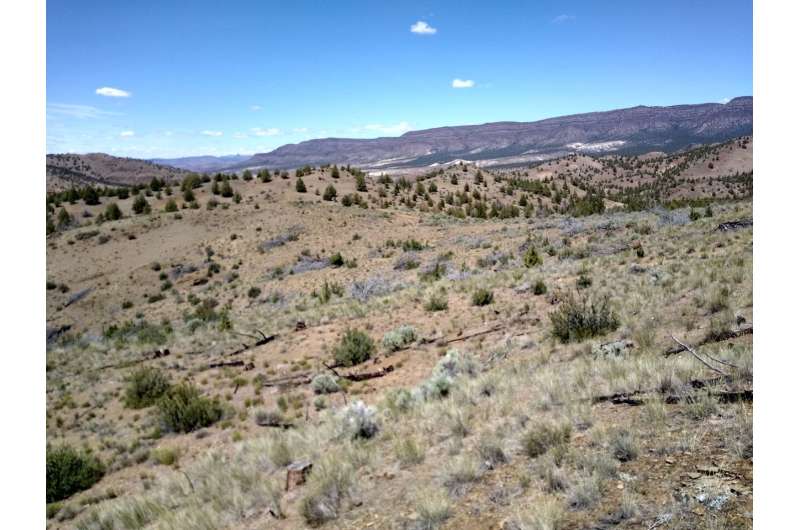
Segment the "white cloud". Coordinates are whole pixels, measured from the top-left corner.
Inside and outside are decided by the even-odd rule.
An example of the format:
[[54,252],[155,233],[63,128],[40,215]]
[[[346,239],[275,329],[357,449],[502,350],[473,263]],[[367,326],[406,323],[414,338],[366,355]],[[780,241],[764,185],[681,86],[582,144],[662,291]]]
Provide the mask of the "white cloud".
[[83,119],[91,119],[109,115],[115,115],[118,113],[107,112],[88,105],[67,104],[55,103],[47,103],[47,114],[50,116],[64,116]]
[[404,121],[394,124],[387,125],[381,124],[369,124],[357,129],[362,131],[377,132],[383,134],[402,134],[411,130],[412,129],[409,123]]
[[131,130],[128,130],[120,132],[120,136],[123,137],[131,137],[135,135],[135,132]]
[[475,82],[472,80],[464,80],[456,78],[452,82],[452,87],[455,88],[471,88],[475,86]]
[[248,137],[247,134],[239,132],[236,132],[233,136],[234,138],[239,139],[244,139]]
[[250,130],[256,136],[261,136],[259,137],[268,136],[275,136],[281,133],[280,129],[276,128],[265,128],[267,129],[257,127]]
[[418,21],[409,28],[412,33],[423,35],[432,35],[437,33],[437,29],[430,26],[427,22],[422,21]]
[[728,97],[727,97],[720,99],[719,103],[724,104],[726,104],[731,101],[732,98]]
[[259,111],[263,109],[263,107],[259,105],[251,105],[250,110],[253,111]]
[[306,133],[308,132],[308,128],[304,127],[299,127],[301,128],[295,128],[294,127],[293,132],[298,133]]
[[128,91],[120,89],[109,87],[103,87],[96,89],[95,93],[102,96],[111,97],[130,97],[132,94]]
[[576,17],[572,15],[562,14],[552,19],[551,23],[558,24],[575,20]]
[[217,137],[222,136],[224,132],[219,131],[207,130],[203,130],[201,134],[208,136]]

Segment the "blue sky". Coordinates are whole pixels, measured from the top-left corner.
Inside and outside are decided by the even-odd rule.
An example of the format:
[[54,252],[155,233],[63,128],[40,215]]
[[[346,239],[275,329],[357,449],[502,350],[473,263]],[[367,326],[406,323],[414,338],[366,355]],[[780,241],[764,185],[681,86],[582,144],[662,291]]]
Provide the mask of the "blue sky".
[[714,102],[752,93],[752,3],[736,1],[612,2],[507,2],[215,1],[171,2],[167,0],[126,2],[47,0],[47,152],[107,152],[118,156],[159,157],[265,152],[279,146],[312,138],[396,136],[409,130],[507,120],[528,121],[567,114],[632,106]]

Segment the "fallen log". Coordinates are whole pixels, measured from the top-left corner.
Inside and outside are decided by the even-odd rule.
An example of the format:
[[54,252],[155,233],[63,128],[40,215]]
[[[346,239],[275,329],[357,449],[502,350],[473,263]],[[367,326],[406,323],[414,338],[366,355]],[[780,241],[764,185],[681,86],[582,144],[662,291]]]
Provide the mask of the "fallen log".
[[358,382],[372,379],[382,377],[394,371],[394,365],[389,365],[377,371],[342,375],[340,377],[347,380],[354,382]]
[[253,362],[247,362],[247,363],[243,360],[235,360],[233,361],[223,361],[211,363],[206,367],[209,369],[228,367],[244,367],[246,370],[254,368]]
[[[650,393],[658,393],[658,389],[652,389],[638,390],[630,392],[626,392],[592,397],[591,400],[593,404],[608,402],[616,404],[620,404],[639,405],[643,404],[643,400],[636,397]],[[729,376],[722,376],[705,379],[697,379],[688,381],[686,385],[695,389],[700,389],[720,384],[728,384],[732,382],[733,378]],[[668,403],[672,402],[670,400],[674,398],[673,404],[679,400],[676,396],[669,395],[664,399]],[[751,395],[753,390],[750,390]]]
[[142,358],[115,363],[103,365],[92,369],[91,371],[97,371],[116,368],[124,368],[137,365],[146,361],[157,359],[170,355],[170,349],[165,349],[163,350],[155,350],[152,352],[144,353]]
[[310,383],[313,378],[307,374],[296,374],[298,375],[289,376],[272,380],[265,381],[261,383],[262,387],[291,386],[298,386]]
[[503,329],[503,326],[498,325],[488,329],[449,339],[443,342],[445,345],[453,343],[470,339],[476,337],[492,333]]
[[740,219],[719,224],[716,230],[725,232],[737,230],[754,226],[753,225],[753,219]]

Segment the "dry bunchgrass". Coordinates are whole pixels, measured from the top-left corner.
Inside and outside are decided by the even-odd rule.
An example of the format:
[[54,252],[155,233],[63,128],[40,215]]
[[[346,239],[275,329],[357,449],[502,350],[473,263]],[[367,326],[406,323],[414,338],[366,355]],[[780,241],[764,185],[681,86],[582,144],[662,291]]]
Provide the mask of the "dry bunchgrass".
[[[163,466],[146,490],[102,502],[78,516],[78,528],[151,526],[155,528],[213,528],[237,525],[251,513],[286,514],[286,529],[303,517],[314,524],[341,517],[345,511],[380,512],[388,494],[380,473],[401,470],[403,483],[388,480],[402,505],[414,485],[425,481],[445,487],[438,500],[421,499],[404,506],[435,527],[464,515],[451,496],[469,491],[480,498],[495,469],[514,466],[533,478],[527,490],[532,508],[518,515],[520,528],[556,528],[579,513],[607,508],[604,493],[625,466],[638,466],[646,449],[658,446],[657,434],[668,427],[681,433],[667,450],[701,451],[711,432],[702,420],[725,422],[727,452],[742,460],[752,453],[752,411],[745,406],[722,406],[707,390],[689,391],[690,383],[714,376],[687,354],[665,357],[660,353],[670,345],[668,331],[696,343],[712,326],[708,299],[728,286],[727,308],[714,312],[715,326],[735,326],[734,312],[752,312],[751,265],[731,263],[730,254],[751,245],[750,234],[727,247],[709,248],[706,260],[684,253],[688,245],[701,249],[709,234],[690,226],[655,227],[649,237],[663,244],[664,257],[648,251],[644,266],[670,275],[652,279],[650,273],[632,274],[628,257],[617,255],[562,260],[543,254],[545,262],[533,272],[511,268],[500,272],[483,270],[466,280],[439,279],[433,287],[447,289],[450,309],[435,326],[449,337],[501,321],[511,334],[529,334],[528,348],[498,333],[467,342],[459,349],[475,358],[449,379],[447,394],[427,399],[417,390],[432,373],[438,351],[435,344],[415,353],[397,352],[394,357],[414,376],[392,380],[409,390],[389,396],[381,381],[350,386],[347,392],[365,392],[363,399],[376,408],[375,419],[380,428],[369,440],[342,436],[340,420],[343,403],[337,396],[305,422],[302,399],[288,399],[286,415],[297,428],[277,432],[252,425],[248,433],[234,416],[229,425],[210,428],[211,436],[230,427],[245,430],[245,441],[230,445],[218,443],[202,457],[190,447],[180,460],[181,472]],[[436,319],[422,307],[429,291],[409,288],[363,302],[335,297],[322,307],[305,294],[295,294],[290,303],[251,314],[236,306],[233,320],[248,316],[247,324],[269,332],[285,332],[301,319],[312,328],[308,335],[339,329],[357,319],[375,339],[404,322],[413,322],[421,336],[434,336],[434,325],[427,327],[419,315]],[[597,296],[611,295],[622,325],[607,337],[561,346],[548,337],[547,324],[533,324],[533,316],[545,316],[553,308],[538,296],[521,321],[522,301],[512,290],[523,282],[545,277],[550,295],[558,292],[561,277],[572,285],[582,265],[586,260]],[[125,358],[113,345],[78,342],[49,351],[48,362],[61,361],[85,373],[71,380],[58,370],[48,374],[48,388],[54,388],[51,404],[67,395],[56,383],[67,380],[77,410],[86,402],[100,404],[113,399],[113,388],[101,387],[102,379],[87,369]],[[215,337],[220,341],[214,353],[241,340],[205,326],[190,334],[176,324],[173,351],[198,351]],[[311,459],[315,468],[296,500],[284,499],[281,490],[282,466],[299,459]],[[739,385],[752,380],[752,349],[746,342],[730,348],[721,343],[704,346],[709,353],[744,368],[734,378]],[[237,373],[195,371],[192,377],[208,396],[232,394]],[[596,397],[639,392],[646,406],[614,409],[624,425],[610,425],[605,405],[592,403]],[[593,343],[629,337],[636,346],[618,359],[590,355]],[[283,358],[304,347],[297,335],[288,332],[284,351],[256,358],[256,366],[282,369]],[[278,395],[246,384],[230,400],[242,410],[241,396],[264,399],[269,409]],[[496,294],[493,306],[469,309],[469,294],[482,285]],[[146,417],[135,422],[126,412],[130,427],[114,426],[126,437],[146,428]],[[466,325],[455,318],[456,308],[478,314]],[[630,436],[607,439],[608,427],[628,430]],[[69,419],[74,409],[65,406],[52,414]],[[621,510],[631,514],[636,500],[624,500]],[[665,397],[680,397],[677,404],[665,404]],[[54,418],[48,420],[48,431],[56,430]],[[357,496],[364,503],[359,507],[349,502]],[[176,358],[178,362],[190,364],[193,357]],[[695,295],[702,304],[690,303]]]

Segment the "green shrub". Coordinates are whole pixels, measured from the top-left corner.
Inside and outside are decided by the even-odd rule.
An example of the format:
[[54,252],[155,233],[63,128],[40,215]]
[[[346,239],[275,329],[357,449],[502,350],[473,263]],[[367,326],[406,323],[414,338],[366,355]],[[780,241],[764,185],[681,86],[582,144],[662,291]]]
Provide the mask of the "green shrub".
[[542,263],[542,261],[534,246],[530,245],[525,252],[523,259],[523,263],[527,268],[531,268],[538,265]]
[[589,287],[593,284],[591,277],[589,277],[587,272],[582,271],[576,281],[576,287],[579,289],[584,289]]
[[551,448],[559,445],[568,443],[571,435],[571,428],[567,423],[559,425],[543,423],[533,426],[523,437],[522,444],[525,454],[532,458],[535,458],[546,453]]
[[343,257],[340,252],[337,252],[329,258],[329,264],[334,267],[339,267],[343,266],[345,262]]
[[591,301],[587,298],[576,299],[570,294],[557,310],[550,314],[550,318],[554,336],[564,343],[572,341],[579,341],[616,330],[619,326],[619,320],[609,306],[607,296],[596,301]]
[[121,211],[116,202],[111,202],[113,203],[108,204],[105,210],[104,216],[106,220],[112,221],[121,219],[123,215]]
[[156,403],[169,389],[171,384],[168,377],[157,369],[149,367],[145,367],[134,372],[129,380],[124,399],[125,406],[129,408],[138,409],[150,406]]
[[328,185],[324,191],[323,196],[323,200],[328,201],[332,201],[336,199],[337,195],[337,191],[333,185]]
[[490,290],[484,288],[480,288],[474,292],[472,296],[472,305],[477,306],[483,306],[491,304],[493,301],[493,292]]
[[425,245],[416,240],[412,238],[402,242],[402,247],[404,251],[420,251],[424,249]]
[[306,187],[302,179],[303,178],[298,178],[296,182],[296,184],[295,188],[298,193],[306,193],[307,191]]
[[340,343],[334,348],[334,357],[338,365],[347,366],[352,366],[369,360],[375,350],[375,345],[373,340],[365,333],[359,330],[347,329]]
[[542,295],[546,293],[547,289],[546,285],[543,280],[540,279],[536,281],[534,285],[533,290],[534,295]]
[[247,294],[249,298],[257,298],[261,293],[261,289],[258,287],[254,286],[249,289]]
[[169,213],[173,213],[178,211],[178,207],[177,204],[174,199],[169,199],[166,204],[164,210],[165,212]]
[[215,400],[202,397],[199,390],[189,384],[181,384],[172,387],[158,402],[159,413],[164,427],[168,430],[176,432],[190,432],[202,427],[206,427],[216,422],[222,417],[223,411],[221,405]]
[[132,204],[132,209],[135,214],[150,213],[150,207],[147,201],[141,193],[137,195]]
[[103,464],[95,457],[87,453],[81,453],[68,446],[62,446],[58,448],[47,448],[46,459],[46,503],[61,501],[77,492],[88,489],[102,478],[105,472]]

